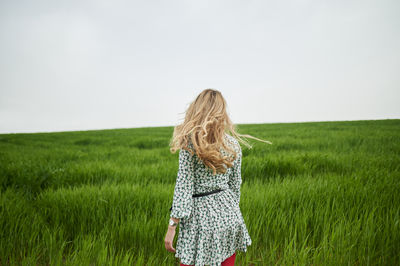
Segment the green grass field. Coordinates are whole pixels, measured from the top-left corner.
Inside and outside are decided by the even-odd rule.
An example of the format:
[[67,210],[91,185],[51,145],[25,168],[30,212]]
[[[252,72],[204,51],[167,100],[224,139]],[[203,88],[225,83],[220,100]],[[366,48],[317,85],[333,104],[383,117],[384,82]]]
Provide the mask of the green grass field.
[[[173,131],[172,127],[163,127],[26,134],[0,134],[0,141],[0,265],[179,265],[173,254],[166,251],[164,244],[178,165],[178,153],[170,154],[168,144]],[[291,123],[237,125],[238,131],[271,141],[271,145],[249,139],[254,149],[249,149],[243,145],[242,181],[240,206],[252,240],[247,253],[237,252],[237,265],[400,265],[400,120],[385,120]]]

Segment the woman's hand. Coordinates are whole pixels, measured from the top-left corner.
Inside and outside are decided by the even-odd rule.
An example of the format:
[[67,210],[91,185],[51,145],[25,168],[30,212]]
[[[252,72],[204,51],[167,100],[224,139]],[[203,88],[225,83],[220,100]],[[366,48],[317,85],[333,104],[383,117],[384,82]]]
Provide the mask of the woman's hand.
[[176,251],[173,246],[173,241],[174,239],[176,226],[168,226],[168,229],[165,238],[165,248],[170,252],[171,252],[175,253]]

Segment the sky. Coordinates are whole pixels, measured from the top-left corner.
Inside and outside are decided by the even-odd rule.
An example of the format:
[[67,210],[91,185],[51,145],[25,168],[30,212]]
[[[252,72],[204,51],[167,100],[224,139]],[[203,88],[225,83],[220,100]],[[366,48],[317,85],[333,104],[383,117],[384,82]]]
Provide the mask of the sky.
[[183,121],[185,110],[201,91],[208,88],[219,90],[227,102],[227,110],[233,124],[392,119],[400,119],[400,0],[340,0],[322,1],[303,0],[287,1],[249,0],[153,1],[94,0],[48,1],[1,0],[0,6],[0,133],[26,133],[164,126],[175,126]]

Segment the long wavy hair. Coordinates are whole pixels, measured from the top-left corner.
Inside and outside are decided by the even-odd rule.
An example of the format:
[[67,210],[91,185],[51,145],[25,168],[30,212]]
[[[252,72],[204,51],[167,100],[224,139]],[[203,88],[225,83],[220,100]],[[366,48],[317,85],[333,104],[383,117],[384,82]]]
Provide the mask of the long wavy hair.
[[[253,147],[246,141],[240,137],[247,137],[267,143],[272,145],[272,142],[259,139],[247,134],[239,134],[235,125],[231,121],[226,110],[227,105],[225,100],[220,91],[208,88],[202,91],[190,105],[185,112],[184,122],[174,127],[174,131],[170,143],[170,150],[173,154],[179,149],[184,149],[197,156],[204,164],[208,169],[212,169],[214,175],[218,173],[225,173],[228,168],[232,167],[237,155],[236,151],[224,142],[224,133],[228,134],[232,136],[249,148]],[[231,156],[224,156],[221,152],[222,147]]]

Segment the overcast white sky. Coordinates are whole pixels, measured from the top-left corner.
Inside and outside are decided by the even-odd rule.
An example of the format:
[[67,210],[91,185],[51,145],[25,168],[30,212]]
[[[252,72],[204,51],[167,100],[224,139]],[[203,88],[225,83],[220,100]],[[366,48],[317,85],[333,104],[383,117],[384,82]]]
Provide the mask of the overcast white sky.
[[294,1],[212,0],[124,1],[120,0],[32,1],[1,0],[0,6],[0,133],[61,131],[175,125],[182,121],[185,108],[203,89],[213,88],[221,91],[228,103],[228,111],[234,123],[260,123],[400,118],[400,1],[396,0],[335,0],[327,1],[298,0]]

